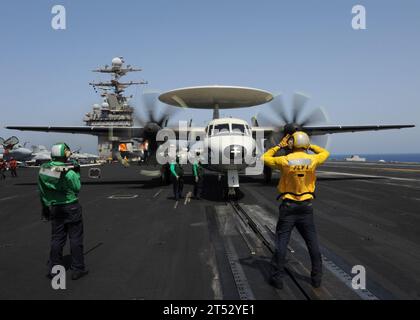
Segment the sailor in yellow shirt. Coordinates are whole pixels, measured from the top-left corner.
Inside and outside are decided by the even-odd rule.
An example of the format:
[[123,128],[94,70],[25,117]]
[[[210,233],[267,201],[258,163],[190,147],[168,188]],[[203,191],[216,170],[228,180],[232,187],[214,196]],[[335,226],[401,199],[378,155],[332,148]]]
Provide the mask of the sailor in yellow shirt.
[[[307,246],[311,258],[312,268],[311,276],[312,284],[316,288],[321,285],[322,273],[322,263],[313,216],[312,200],[314,197],[316,177],[316,168],[324,162],[329,156],[329,152],[321,147],[315,145],[311,145],[309,137],[306,133],[298,131],[291,135],[286,135],[278,146],[271,148],[263,155],[262,159],[265,165],[275,169],[280,170],[281,176],[278,186],[279,196],[282,200],[279,210],[279,218],[276,229],[276,250],[272,259],[272,273],[270,281],[272,285],[279,289],[283,287],[284,268],[287,248],[292,230],[295,226],[303,238]],[[288,154],[283,156],[274,156],[281,149],[292,151]],[[307,152],[312,150],[313,154]]]

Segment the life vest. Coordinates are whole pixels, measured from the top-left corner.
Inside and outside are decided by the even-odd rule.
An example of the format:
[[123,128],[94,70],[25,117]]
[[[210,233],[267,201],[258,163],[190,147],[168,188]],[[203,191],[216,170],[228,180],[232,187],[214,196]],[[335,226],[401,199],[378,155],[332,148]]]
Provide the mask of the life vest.
[[196,163],[195,166],[197,174],[198,177],[202,177],[204,173],[204,169],[200,163]]
[[11,160],[9,163],[10,168],[12,169],[16,169],[17,168],[17,164],[16,160]]
[[328,151],[318,146],[311,146],[311,147],[315,154],[308,154],[302,151],[293,152],[284,156],[275,157],[275,153],[280,149],[277,147],[272,148],[265,153],[263,157],[264,163],[272,168],[280,169],[281,173],[281,177],[278,186],[279,198],[297,201],[302,201],[309,200],[314,198],[316,179],[316,168],[326,160],[329,155]]
[[183,176],[184,174],[184,170],[182,166],[178,163],[173,164],[175,165],[175,171],[178,176]]

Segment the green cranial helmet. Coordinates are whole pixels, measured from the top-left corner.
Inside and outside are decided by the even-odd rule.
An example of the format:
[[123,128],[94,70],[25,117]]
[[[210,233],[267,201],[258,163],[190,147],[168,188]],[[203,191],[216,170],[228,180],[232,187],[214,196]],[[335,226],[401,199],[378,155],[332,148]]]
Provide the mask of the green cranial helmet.
[[67,158],[71,155],[70,148],[66,143],[57,143],[53,145],[51,151],[51,157],[54,158]]

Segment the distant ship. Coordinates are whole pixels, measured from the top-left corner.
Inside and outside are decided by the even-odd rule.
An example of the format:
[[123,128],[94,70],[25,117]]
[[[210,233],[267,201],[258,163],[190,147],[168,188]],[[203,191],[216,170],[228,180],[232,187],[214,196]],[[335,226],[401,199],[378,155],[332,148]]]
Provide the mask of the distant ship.
[[344,159],[347,161],[361,162],[365,162],[366,160],[366,158],[362,158],[357,155],[352,155],[351,157]]

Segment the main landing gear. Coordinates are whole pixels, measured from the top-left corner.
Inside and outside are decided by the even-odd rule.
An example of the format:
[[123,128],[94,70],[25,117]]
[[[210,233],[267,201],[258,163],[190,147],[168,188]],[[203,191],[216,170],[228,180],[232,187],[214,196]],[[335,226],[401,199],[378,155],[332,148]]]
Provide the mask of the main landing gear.
[[270,184],[272,179],[272,169],[270,167],[266,166],[264,166],[264,171],[263,169],[264,177],[264,181],[266,184]]

